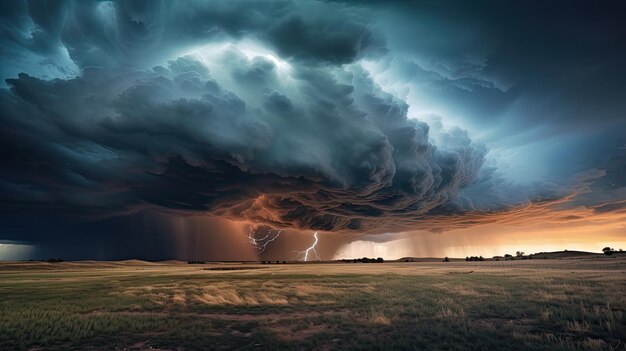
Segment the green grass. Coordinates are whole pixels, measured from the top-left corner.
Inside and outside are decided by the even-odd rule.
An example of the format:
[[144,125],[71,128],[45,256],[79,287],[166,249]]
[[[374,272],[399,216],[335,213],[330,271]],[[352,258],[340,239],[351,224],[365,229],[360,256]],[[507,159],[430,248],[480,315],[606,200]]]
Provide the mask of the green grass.
[[0,271],[0,350],[39,348],[64,350],[77,349],[151,348],[193,350],[216,349],[316,349],[533,350],[624,350],[626,337],[626,273],[622,270],[573,271],[555,269],[471,268],[474,272],[466,275],[467,267],[446,268],[443,263],[403,265],[359,265],[291,266],[246,272],[209,272],[182,266],[165,266],[147,271],[130,267],[115,269],[81,268],[40,271],[36,269]]

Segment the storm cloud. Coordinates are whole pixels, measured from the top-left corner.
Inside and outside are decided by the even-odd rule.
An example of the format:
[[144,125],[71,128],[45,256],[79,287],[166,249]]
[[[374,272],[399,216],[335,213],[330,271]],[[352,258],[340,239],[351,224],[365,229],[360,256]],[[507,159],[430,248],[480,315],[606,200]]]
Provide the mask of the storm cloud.
[[[493,222],[510,222],[533,216],[547,220],[566,217],[553,214],[583,207],[599,213],[623,210],[622,181],[624,152],[610,144],[595,145],[598,130],[576,139],[566,132],[575,124],[591,125],[595,116],[588,106],[601,106],[602,126],[623,125],[623,104],[614,97],[623,80],[602,78],[616,66],[614,61],[599,62],[597,72],[577,73],[576,68],[597,58],[593,53],[569,56],[561,67],[557,64],[564,52],[570,54],[574,44],[564,42],[560,51],[543,50],[537,41],[545,31],[549,42],[559,42],[560,34],[544,26],[529,33],[499,32],[502,22],[483,18],[480,5],[457,25],[446,19],[466,6],[364,3],[200,1],[3,2],[1,14],[2,48],[0,73],[5,85],[0,91],[0,148],[0,208],[5,218],[54,217],[54,223],[104,221],[149,211],[177,217],[207,216],[275,228],[337,232],[350,236],[427,230],[436,232]],[[594,38],[572,40],[622,56],[623,51],[612,44],[623,32],[612,32],[612,21],[600,26],[589,20]],[[582,82],[593,84],[607,81],[606,93],[587,94]],[[568,12],[560,25],[566,33],[574,33],[574,14]],[[23,230],[9,231],[6,240],[22,240]],[[551,7],[544,12],[542,24],[555,20]],[[624,138],[613,130],[605,132],[611,143]],[[403,29],[420,35],[414,40],[400,34]],[[585,145],[575,145],[573,140],[584,140]]]
[[[8,172],[3,175],[4,203],[26,203],[98,213],[130,212],[147,205],[179,211],[201,211],[208,214],[265,223],[278,227],[327,230],[375,230],[407,217],[417,220],[429,211],[450,201],[460,190],[473,182],[482,164],[486,150],[483,146],[473,144],[465,132],[455,129],[445,133],[450,140],[444,148],[435,146],[429,140],[429,126],[407,116],[407,105],[381,90],[358,65],[338,67],[281,66],[262,56],[249,57],[235,46],[229,45],[205,59],[205,64],[191,56],[181,57],[151,71],[127,69],[90,68],[74,79],[45,81],[23,74],[17,79],[7,79],[11,91],[4,91],[2,124],[7,132],[3,141]],[[211,67],[218,68],[231,89],[226,89],[211,73]]]

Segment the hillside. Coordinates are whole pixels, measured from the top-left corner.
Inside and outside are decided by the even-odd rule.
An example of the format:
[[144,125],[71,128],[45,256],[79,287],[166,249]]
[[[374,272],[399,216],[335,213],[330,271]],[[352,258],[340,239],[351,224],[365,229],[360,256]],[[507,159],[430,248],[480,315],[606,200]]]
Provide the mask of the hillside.
[[544,252],[536,253],[529,255],[533,258],[546,259],[562,259],[578,257],[584,257],[589,258],[595,256],[606,256],[602,253],[597,253],[581,251],[577,251],[563,250],[564,251]]

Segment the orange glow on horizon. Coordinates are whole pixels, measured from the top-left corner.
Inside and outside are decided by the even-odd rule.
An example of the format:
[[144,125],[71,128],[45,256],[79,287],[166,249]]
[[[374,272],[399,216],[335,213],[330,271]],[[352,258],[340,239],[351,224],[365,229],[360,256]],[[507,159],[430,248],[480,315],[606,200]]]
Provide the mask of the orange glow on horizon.
[[568,250],[575,251],[601,252],[602,248],[606,246],[626,249],[626,223],[607,223],[600,225],[581,225],[575,226],[567,225],[559,227],[536,224],[528,226],[506,226],[495,224],[485,225],[439,233],[423,232],[400,233],[395,240],[380,243],[376,242],[357,240],[340,248],[335,258],[374,257],[383,257],[387,259],[396,259],[409,256],[418,257],[461,257],[481,255],[485,257],[500,256],[507,253],[512,254],[519,250],[529,254],[533,253]]

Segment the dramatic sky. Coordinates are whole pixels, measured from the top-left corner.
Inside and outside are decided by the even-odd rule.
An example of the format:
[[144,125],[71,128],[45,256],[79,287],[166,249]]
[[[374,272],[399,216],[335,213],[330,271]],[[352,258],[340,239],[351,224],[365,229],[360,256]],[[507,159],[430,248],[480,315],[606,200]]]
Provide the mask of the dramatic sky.
[[58,257],[69,259],[295,259],[313,242],[317,231],[320,258],[495,255],[520,250],[531,252],[567,249],[598,251],[605,246],[626,246],[626,30],[618,2],[495,1],[335,2],[307,1],[1,1],[0,6],[0,260]]

